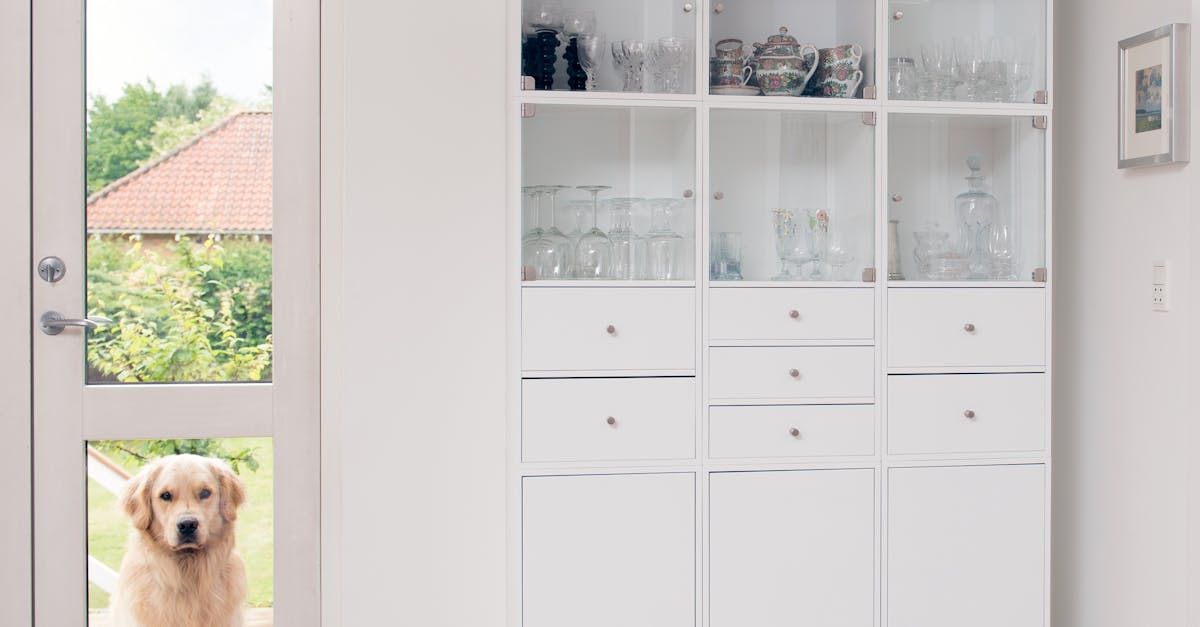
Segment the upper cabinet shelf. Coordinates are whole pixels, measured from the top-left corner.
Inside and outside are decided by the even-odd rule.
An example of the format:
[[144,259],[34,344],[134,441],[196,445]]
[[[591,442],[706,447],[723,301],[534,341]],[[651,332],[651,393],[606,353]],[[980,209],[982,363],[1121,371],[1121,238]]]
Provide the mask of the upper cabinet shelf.
[[1046,91],[1047,13],[1046,0],[892,0],[888,13],[890,50],[886,70],[886,90],[891,100],[996,103],[1032,103],[1040,101],[1039,92]]

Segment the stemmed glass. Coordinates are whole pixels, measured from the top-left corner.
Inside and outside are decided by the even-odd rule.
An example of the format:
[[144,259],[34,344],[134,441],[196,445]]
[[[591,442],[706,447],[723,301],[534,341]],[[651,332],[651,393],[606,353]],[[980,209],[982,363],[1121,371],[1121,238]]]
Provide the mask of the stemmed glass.
[[648,62],[655,84],[654,89],[666,93],[681,93],[681,86],[680,73],[682,68],[691,53],[691,39],[676,37],[664,37],[651,43],[647,51]]
[[849,243],[850,237],[845,228],[834,228],[837,226],[830,220],[828,224],[827,247],[825,254],[826,260],[831,268],[831,280],[845,280],[849,278],[844,274],[843,269],[856,261]]
[[622,72],[624,81],[623,86],[623,92],[643,92],[643,68],[645,59],[646,47],[644,41],[627,39],[611,43],[611,49],[614,68]]
[[544,231],[541,227],[536,203],[541,192],[541,186],[525,186],[521,188],[526,201],[523,206],[522,211],[523,221],[527,228],[522,238],[522,242],[523,246],[532,241],[542,236]]
[[567,205],[567,210],[573,219],[573,229],[566,234],[572,243],[572,251],[589,227],[588,215],[592,208],[592,202],[588,200],[572,200]]
[[596,19],[594,10],[590,9],[572,8],[564,11],[564,22],[563,33],[569,39],[584,34],[596,33]]
[[606,38],[603,33],[587,33],[578,35],[576,48],[580,66],[586,75],[584,91],[596,91],[596,73],[605,50]]
[[591,228],[582,235],[575,248],[575,262],[574,266],[576,278],[585,279],[600,279],[607,278],[611,270],[612,258],[612,243],[610,237],[597,227],[598,197],[600,192],[611,189],[609,185],[584,185],[577,188],[592,194],[592,203]]
[[925,100],[952,100],[954,96],[954,90],[956,86],[956,75],[954,48],[944,43],[924,44],[921,49],[922,62],[926,75]]
[[564,11],[561,3],[557,0],[537,0],[530,4],[527,19],[529,26],[536,32],[552,32],[556,34],[563,28],[564,20]]
[[804,234],[795,220],[794,212],[790,209],[777,208],[772,210],[772,225],[776,243],[776,252],[780,262],[780,271],[771,279],[779,281],[794,280],[794,275],[790,272],[789,264],[799,239]]
[[827,211],[822,209],[811,209],[806,211],[812,240],[810,256],[812,262],[808,280],[823,280],[827,278],[824,272],[824,265],[828,261],[829,245],[829,215]]
[[573,187],[566,185],[548,185],[542,187],[544,193],[550,196],[551,202],[551,214],[550,227],[547,231],[547,236],[556,239],[562,238],[569,246],[571,240],[558,228],[557,223],[558,212],[557,199],[559,192]]
[[1033,65],[1034,47],[1031,41],[1023,40],[1016,44],[1004,64],[1004,68],[1007,90],[1007,97],[1009,102],[1024,102],[1031,84],[1033,72]]
[[608,233],[612,246],[612,263],[611,278],[626,280],[637,278],[642,275],[640,265],[644,239],[632,229],[632,208],[643,199],[637,198],[614,198],[609,202],[612,218],[612,225]]
[[964,37],[956,40],[957,61],[961,80],[965,83],[965,98],[970,101],[986,101],[990,95],[988,87],[988,74],[990,67],[984,45],[978,37]]
[[[523,239],[523,247],[522,251],[523,265],[532,267],[538,279],[561,279],[567,277],[570,254],[569,240],[559,232],[555,234],[549,229],[544,230],[538,227],[527,239]],[[536,198],[537,223],[541,224],[542,200],[550,191],[549,186],[535,186],[529,190]]]
[[647,201],[651,208],[651,229],[647,236],[648,262],[647,272],[651,278],[657,280],[677,280],[686,278],[686,266],[682,259],[685,242],[683,236],[673,231],[672,222],[674,212],[683,206],[683,201],[675,198],[655,198]]

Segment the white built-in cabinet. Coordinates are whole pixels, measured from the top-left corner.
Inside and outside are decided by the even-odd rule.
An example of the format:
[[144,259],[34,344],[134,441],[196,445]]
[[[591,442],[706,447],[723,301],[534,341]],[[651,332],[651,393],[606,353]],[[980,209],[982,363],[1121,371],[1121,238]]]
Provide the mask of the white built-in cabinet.
[[[565,10],[590,9],[605,40],[590,91],[568,89],[580,79],[557,46],[552,66],[537,66],[531,15],[547,6],[537,0],[509,0],[509,245],[509,627],[1049,627],[1051,209],[1050,204],[1052,2],[1045,0],[560,0]],[[764,42],[781,31],[818,49],[858,44],[862,79],[845,97],[751,95],[751,90],[710,90],[710,58],[718,41]],[[688,38],[694,47],[671,88],[647,68],[642,91],[629,92],[610,52],[613,41]],[[614,255],[600,274],[575,243],[594,226],[608,236]],[[938,79],[913,88],[888,70],[908,62]],[[962,73],[976,59],[989,75]],[[732,241],[740,241],[739,263],[729,264]],[[968,199],[991,208],[964,213]]]

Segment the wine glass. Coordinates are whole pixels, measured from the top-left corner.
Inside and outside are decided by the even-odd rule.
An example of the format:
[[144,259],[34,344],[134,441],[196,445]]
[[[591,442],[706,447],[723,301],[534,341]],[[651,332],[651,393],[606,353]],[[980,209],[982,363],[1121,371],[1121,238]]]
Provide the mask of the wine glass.
[[592,194],[591,228],[582,235],[575,248],[575,262],[574,266],[576,278],[584,279],[603,279],[608,277],[611,271],[612,255],[612,243],[610,237],[597,227],[598,197],[600,192],[611,189],[610,185],[584,185],[577,188]]
[[524,186],[522,189],[524,201],[522,208],[522,217],[526,230],[522,238],[523,245],[541,236],[544,232],[540,224],[540,218],[537,206],[538,198],[541,192],[541,186]]
[[542,258],[542,266],[538,269],[537,276],[548,279],[565,279],[569,277],[571,253],[571,246],[570,241],[557,226],[555,201],[557,193],[566,186],[554,185],[539,186],[539,201],[538,206],[539,216],[542,212],[542,199],[548,196],[550,200],[550,227],[546,228],[539,240],[544,251]]
[[1034,44],[1026,38],[1017,43],[1006,61],[1004,69],[1008,93],[1007,97],[1009,102],[1025,102],[1032,79],[1033,69]]
[[965,98],[970,101],[983,101],[988,98],[987,77],[988,67],[987,56],[984,45],[978,37],[973,36],[956,39],[955,47],[957,54],[957,60],[960,77],[965,84]]
[[596,19],[594,10],[581,8],[565,9],[563,32],[566,37],[571,38],[575,38],[584,34],[592,34],[596,32]]
[[856,260],[850,242],[850,236],[845,228],[835,228],[842,223],[834,224],[832,220],[828,224],[827,247],[825,253],[826,261],[831,268],[830,280],[846,280],[850,278],[842,270]]
[[608,233],[612,247],[612,255],[611,278],[625,280],[637,278],[642,275],[640,266],[643,253],[644,239],[632,229],[632,212],[635,205],[643,200],[639,198],[614,198],[609,201],[608,205],[611,209],[612,225]]
[[956,74],[954,50],[952,46],[942,43],[924,44],[921,49],[922,62],[927,77],[925,99],[930,100],[953,100],[956,83]]
[[654,89],[663,93],[680,93],[681,87],[680,72],[686,60],[690,57],[691,49],[691,39],[676,37],[664,37],[651,43],[647,50],[647,58],[651,73],[654,78]]
[[590,227],[590,223],[588,216],[592,207],[592,202],[589,200],[573,200],[568,202],[566,207],[567,213],[571,216],[573,227],[571,231],[567,232],[567,236],[570,240],[573,248]]
[[811,234],[811,247],[809,256],[811,260],[811,268],[807,280],[824,280],[828,278],[825,273],[825,265],[828,261],[829,243],[829,213],[823,209],[811,209],[806,211],[809,230]]
[[545,194],[549,195],[551,201],[550,206],[551,212],[550,227],[547,231],[547,236],[554,238],[563,238],[569,240],[557,225],[558,210],[557,199],[559,192],[568,189],[572,189],[572,187],[567,185],[548,185],[542,187]]
[[647,237],[648,275],[654,280],[678,280],[686,278],[687,272],[683,257],[685,242],[683,236],[673,230],[672,223],[674,212],[683,206],[683,201],[675,198],[655,198],[647,201],[651,209],[651,229]]
[[772,210],[772,225],[776,243],[776,252],[780,262],[780,271],[771,279],[781,281],[793,280],[795,278],[790,271],[789,264],[800,233],[795,219],[794,212],[790,209],[777,208]]
[[576,48],[580,66],[584,70],[586,77],[584,91],[596,91],[596,73],[605,49],[606,39],[605,34],[593,33],[585,33],[577,36],[576,41]]
[[536,32],[551,32],[558,33],[563,29],[564,19],[564,11],[561,3],[557,0],[535,0],[529,6],[529,11],[527,18],[529,26]]
[[611,49],[614,68],[622,72],[623,76],[623,92],[643,92],[643,72],[646,50],[646,44],[640,40],[625,39],[611,43]]

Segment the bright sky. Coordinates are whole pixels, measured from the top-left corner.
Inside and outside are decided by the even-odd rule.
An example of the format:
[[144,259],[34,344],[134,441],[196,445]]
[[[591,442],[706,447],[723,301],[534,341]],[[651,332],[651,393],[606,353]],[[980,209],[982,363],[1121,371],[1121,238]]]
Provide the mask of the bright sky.
[[249,104],[263,100],[264,85],[272,83],[272,0],[87,0],[87,90],[89,94],[104,95],[111,100],[119,96],[123,85],[151,79],[162,89],[171,84],[182,82],[194,87],[206,73],[219,92]]

